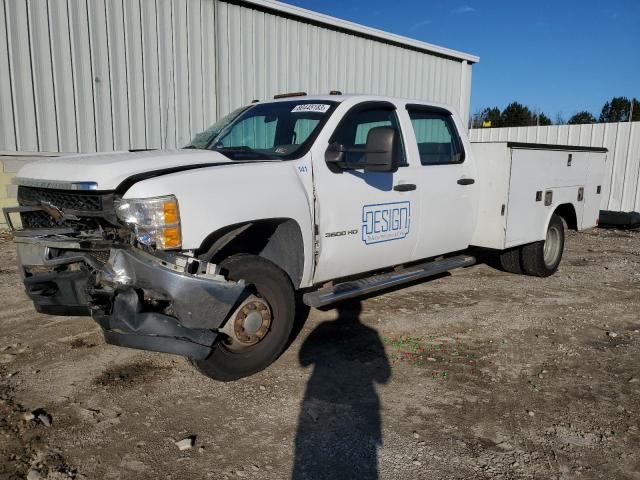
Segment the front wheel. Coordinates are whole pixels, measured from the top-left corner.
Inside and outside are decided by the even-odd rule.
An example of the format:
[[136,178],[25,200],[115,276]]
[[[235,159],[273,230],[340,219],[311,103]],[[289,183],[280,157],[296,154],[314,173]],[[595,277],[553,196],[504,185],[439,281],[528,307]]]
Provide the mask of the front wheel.
[[562,258],[565,240],[565,225],[563,219],[559,216],[554,214],[551,218],[548,228],[545,240],[543,241],[523,246],[521,251],[522,267],[525,273],[532,276],[544,277],[548,277],[556,272]]
[[248,376],[261,371],[275,361],[285,348],[293,329],[295,314],[295,299],[293,287],[287,275],[273,263],[256,255],[238,254],[230,257],[221,262],[220,267],[230,281],[245,280],[250,291],[249,295],[233,312],[221,332],[222,339],[216,345],[209,357],[204,360],[192,360],[193,365],[203,374],[216,380],[229,381]]

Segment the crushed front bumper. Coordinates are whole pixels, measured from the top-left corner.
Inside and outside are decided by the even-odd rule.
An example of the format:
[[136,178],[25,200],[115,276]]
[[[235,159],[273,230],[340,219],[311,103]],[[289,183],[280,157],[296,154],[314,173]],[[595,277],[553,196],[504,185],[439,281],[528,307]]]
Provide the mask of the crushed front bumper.
[[133,247],[119,246],[98,252],[82,249],[82,245],[64,244],[57,240],[16,238],[26,291],[39,312],[61,315],[90,315],[102,328],[107,343],[129,347],[176,354],[196,359],[206,358],[210,354],[218,334],[235,306],[244,299],[246,289],[244,283],[228,281],[217,273],[214,265],[191,260],[182,256],[160,258]]

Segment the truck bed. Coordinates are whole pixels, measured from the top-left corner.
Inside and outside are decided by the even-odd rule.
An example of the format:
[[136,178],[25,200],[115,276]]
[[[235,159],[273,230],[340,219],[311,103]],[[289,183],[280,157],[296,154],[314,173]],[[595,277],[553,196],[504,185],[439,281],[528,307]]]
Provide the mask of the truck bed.
[[507,142],[479,142],[472,145],[478,168],[479,197],[477,226],[471,242],[472,246],[502,250],[545,239],[548,223],[554,211],[561,205],[564,212],[572,206],[575,212],[575,225],[568,225],[581,230],[597,226],[607,150],[602,148],[551,145]]

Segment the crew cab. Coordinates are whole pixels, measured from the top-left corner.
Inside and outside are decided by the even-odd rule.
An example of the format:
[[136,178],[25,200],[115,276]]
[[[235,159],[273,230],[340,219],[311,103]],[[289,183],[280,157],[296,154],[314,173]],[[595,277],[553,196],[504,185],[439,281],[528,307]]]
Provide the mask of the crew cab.
[[12,229],[26,291],[40,313],[59,315],[90,315],[103,329],[106,343],[185,356],[203,373],[217,380],[232,380],[258,372],[273,362],[287,346],[294,324],[297,298],[315,308],[476,263],[478,250],[494,256],[505,271],[543,277],[553,274],[561,262],[566,228],[581,230],[597,225],[606,153],[605,149],[513,143],[470,144],[465,127],[453,107],[421,101],[334,92],[329,95],[292,94],[242,107],[220,120],[183,149],[116,152],[68,156],[26,164],[17,176],[19,206],[3,210]]

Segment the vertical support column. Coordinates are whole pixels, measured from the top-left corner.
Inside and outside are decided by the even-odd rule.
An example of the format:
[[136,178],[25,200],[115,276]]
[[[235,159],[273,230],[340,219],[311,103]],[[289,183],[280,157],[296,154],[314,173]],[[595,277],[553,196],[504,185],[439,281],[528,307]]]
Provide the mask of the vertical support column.
[[459,113],[464,124],[469,128],[469,125],[470,92],[468,88],[468,80],[469,65],[467,60],[463,60],[461,63],[460,84],[460,91],[458,109]]

